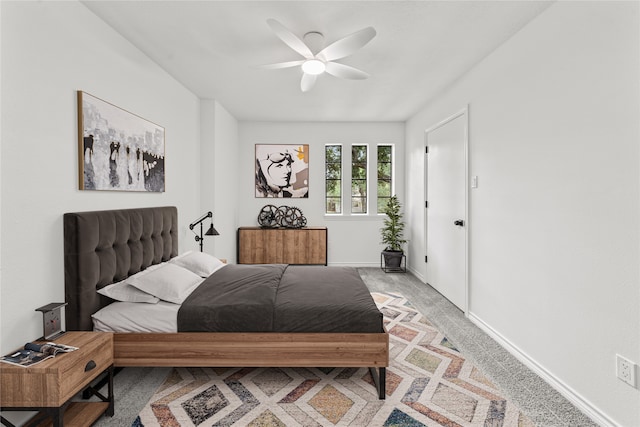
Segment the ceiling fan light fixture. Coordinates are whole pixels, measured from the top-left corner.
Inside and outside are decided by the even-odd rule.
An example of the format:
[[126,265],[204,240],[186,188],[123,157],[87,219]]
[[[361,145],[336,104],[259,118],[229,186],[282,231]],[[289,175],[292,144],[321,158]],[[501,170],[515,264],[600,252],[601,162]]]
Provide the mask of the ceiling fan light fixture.
[[324,62],[318,59],[312,58],[314,59],[309,59],[304,62],[301,67],[304,73],[314,75],[318,75],[324,73],[326,69],[326,66]]
[[314,85],[318,75],[325,73],[341,78],[359,80],[368,78],[369,74],[350,66],[333,61],[352,55],[375,37],[377,31],[372,27],[367,27],[340,39],[325,47],[322,33],[315,31],[307,32],[302,40],[279,22],[274,19],[268,19],[267,23],[278,38],[305,59],[264,65],[260,68],[271,69],[289,68],[301,66],[303,73],[300,85],[302,92],[308,92]]

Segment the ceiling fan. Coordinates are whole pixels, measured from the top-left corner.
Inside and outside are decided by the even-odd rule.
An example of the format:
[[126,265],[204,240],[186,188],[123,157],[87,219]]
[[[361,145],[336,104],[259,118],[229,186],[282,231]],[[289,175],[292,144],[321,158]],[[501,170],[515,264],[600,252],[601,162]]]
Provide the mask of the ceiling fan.
[[259,66],[266,69],[279,69],[300,66],[303,72],[301,83],[301,90],[306,93],[314,86],[317,76],[325,72],[339,78],[350,79],[365,79],[370,76],[365,72],[350,66],[333,61],[351,55],[368,43],[376,34],[374,27],[368,27],[347,36],[325,47],[323,34],[315,31],[306,33],[302,40],[275,19],[270,19],[266,21],[278,38],[304,58],[300,60],[270,64]]

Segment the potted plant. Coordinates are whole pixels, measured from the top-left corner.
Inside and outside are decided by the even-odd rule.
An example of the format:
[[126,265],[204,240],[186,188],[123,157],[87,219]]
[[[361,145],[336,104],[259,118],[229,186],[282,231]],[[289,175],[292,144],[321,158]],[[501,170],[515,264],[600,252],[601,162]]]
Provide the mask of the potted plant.
[[384,221],[384,226],[380,229],[381,233],[382,243],[388,246],[382,252],[385,265],[385,272],[388,268],[393,271],[400,271],[403,254],[403,249],[402,245],[406,243],[406,239],[402,239],[405,225],[402,219],[403,215],[400,211],[401,205],[396,195],[393,195],[388,201],[383,212],[387,215]]

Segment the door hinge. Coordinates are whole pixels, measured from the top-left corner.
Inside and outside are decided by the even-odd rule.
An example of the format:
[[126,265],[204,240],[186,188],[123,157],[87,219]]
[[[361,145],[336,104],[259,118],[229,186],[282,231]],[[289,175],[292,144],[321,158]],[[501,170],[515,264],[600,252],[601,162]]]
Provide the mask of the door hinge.
[[425,201],[425,208],[428,208],[428,201]]
[[428,154],[429,152],[429,147],[427,146],[425,146],[425,153]]
[[428,262],[427,257],[426,255],[425,257],[425,263],[427,263]]

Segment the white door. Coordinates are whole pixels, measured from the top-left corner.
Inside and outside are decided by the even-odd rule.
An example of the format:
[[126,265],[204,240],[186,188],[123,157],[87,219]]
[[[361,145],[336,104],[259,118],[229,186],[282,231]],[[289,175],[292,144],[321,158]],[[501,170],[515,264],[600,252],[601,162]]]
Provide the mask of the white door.
[[467,108],[439,123],[426,131],[425,167],[426,171],[426,216],[426,279],[429,284],[463,311],[467,312],[467,184]]

